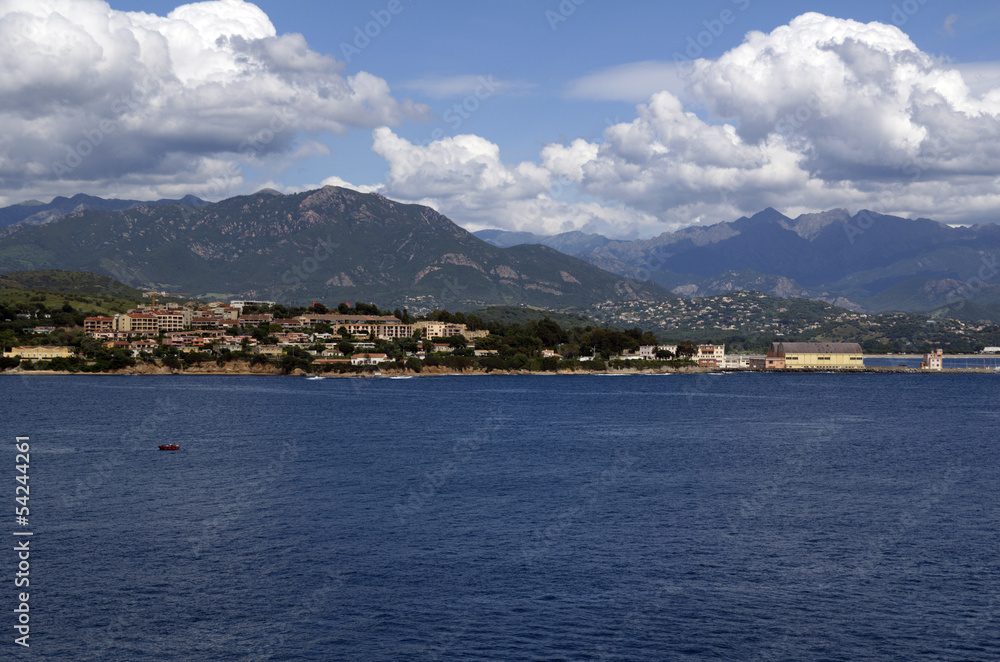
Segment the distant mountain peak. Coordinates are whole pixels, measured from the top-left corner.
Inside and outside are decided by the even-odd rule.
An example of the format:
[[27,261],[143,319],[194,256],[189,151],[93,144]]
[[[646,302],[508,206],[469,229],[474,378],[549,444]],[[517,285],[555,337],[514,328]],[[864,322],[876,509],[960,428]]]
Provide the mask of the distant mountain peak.
[[549,308],[587,307],[607,300],[657,300],[670,294],[655,284],[633,281],[608,273],[587,262],[539,245],[503,250],[480,240],[429,207],[392,201],[375,194],[334,187],[285,195],[261,192],[212,203],[192,215],[176,207],[146,204],[130,210],[90,210],[41,225],[12,228],[0,234],[0,271],[51,268],[91,271],[116,276],[124,282],[161,284],[172,291],[279,300],[287,302],[365,300],[381,304],[428,308],[468,309],[493,304],[527,304]]
[[542,244],[566,254],[573,255],[585,255],[606,245],[613,241],[602,235],[586,233],[576,230],[554,235],[541,235],[523,231],[511,231],[490,229],[474,232],[475,236],[495,246],[502,247],[509,247],[522,244]]
[[749,220],[757,222],[761,222],[765,221],[770,222],[787,222],[791,220],[788,217],[771,207],[768,207],[763,210],[753,215]]
[[853,218],[847,210],[842,208],[838,208],[823,212],[799,215],[791,224],[791,229],[801,237],[808,240],[813,240],[826,226],[836,223],[848,223]]
[[190,207],[205,206],[207,202],[193,195],[188,195],[179,200],[164,199],[153,201],[106,199],[82,193],[77,193],[71,197],[55,196],[50,203],[44,203],[34,200],[0,209],[0,227],[31,225],[41,225],[55,221],[71,213],[87,210],[120,211],[134,208],[178,204]]

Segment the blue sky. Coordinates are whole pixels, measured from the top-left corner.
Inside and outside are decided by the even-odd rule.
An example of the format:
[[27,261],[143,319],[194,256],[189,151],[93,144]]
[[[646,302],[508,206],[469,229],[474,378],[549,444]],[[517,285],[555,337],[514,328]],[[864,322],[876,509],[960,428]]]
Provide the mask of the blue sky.
[[[878,21],[893,24],[893,14],[904,2],[778,2],[758,0],[719,0],[695,3],[587,0],[564,17],[558,1],[453,2],[401,0],[403,9],[369,45],[346,64],[347,74],[368,71],[385,79],[394,91],[429,105],[434,115],[441,116],[459,99],[432,98],[407,85],[423,78],[492,75],[499,79],[520,81],[532,86],[517,95],[492,97],[460,127],[460,132],[474,132],[500,145],[507,160],[518,161],[535,157],[543,145],[581,137],[598,140],[609,122],[634,116],[636,103],[594,101],[568,95],[571,82],[601,69],[642,61],[670,60],[675,52],[685,55],[689,38],[695,39],[727,9],[737,18],[704,48],[703,57],[713,58],[738,45],[749,30],[769,31],[809,10],[864,22]],[[906,21],[900,26],[922,50],[960,63],[1000,59],[996,35],[1000,25],[1000,3],[975,3],[953,24],[954,37],[943,30],[947,17],[956,13],[953,4],[929,0],[911,15],[903,12]],[[353,46],[357,32],[373,20],[371,12],[385,12],[389,2],[325,2],[312,0],[254,2],[269,15],[278,32],[302,33],[312,48],[343,61],[342,44]],[[346,138],[325,139],[334,155],[307,164],[313,182],[334,174],[358,184],[378,181],[385,175],[386,163],[371,152],[371,133],[360,131]],[[447,122],[436,118],[426,123],[409,123],[397,133],[413,141],[427,140],[435,127],[454,133]],[[112,2],[117,9],[165,14],[183,2]]]
[[[9,115],[11,131],[0,143],[0,203],[84,192],[115,197],[173,197],[189,193],[215,199],[268,186],[288,192],[341,182],[403,200],[429,204],[471,229],[494,227],[550,232],[577,229],[631,237],[736,218],[771,205],[790,215],[838,206],[969,223],[995,220],[1000,203],[995,194],[1000,156],[983,146],[997,140],[1000,104],[996,29],[1000,24],[1000,4],[982,2],[778,2],[719,0],[697,3],[574,1],[439,2],[407,0],[365,2],[273,1],[184,4],[149,0],[6,0],[0,4],[0,36],[13,31],[33,47],[9,52],[19,76],[0,77],[0,116]],[[79,64],[65,81],[32,80],[71,58]],[[122,28],[136,33],[136,49],[112,48],[103,41]],[[245,139],[270,128],[275,135],[248,152]],[[190,26],[202,36],[201,55],[192,55]],[[958,71],[968,90],[958,89],[947,73]],[[809,48],[825,58],[821,64],[810,65]],[[161,34],[172,57],[162,58]],[[853,93],[863,99],[852,116]],[[734,89],[750,78],[760,85]]]

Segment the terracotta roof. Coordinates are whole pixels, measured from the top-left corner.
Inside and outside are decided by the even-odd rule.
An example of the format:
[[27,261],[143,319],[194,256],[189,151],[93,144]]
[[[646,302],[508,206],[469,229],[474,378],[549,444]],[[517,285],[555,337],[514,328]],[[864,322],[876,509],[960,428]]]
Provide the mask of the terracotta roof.
[[859,343],[820,343],[798,342],[776,342],[772,344],[772,351],[788,353],[806,353],[829,354],[862,354],[862,349]]

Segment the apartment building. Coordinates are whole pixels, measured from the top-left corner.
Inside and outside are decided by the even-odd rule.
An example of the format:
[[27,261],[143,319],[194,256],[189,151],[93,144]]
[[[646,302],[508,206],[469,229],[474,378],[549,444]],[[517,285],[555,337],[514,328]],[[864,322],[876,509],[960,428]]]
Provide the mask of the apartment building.
[[114,331],[115,318],[108,316],[97,316],[95,317],[87,317],[84,321],[84,332],[89,336],[99,333],[108,333]]

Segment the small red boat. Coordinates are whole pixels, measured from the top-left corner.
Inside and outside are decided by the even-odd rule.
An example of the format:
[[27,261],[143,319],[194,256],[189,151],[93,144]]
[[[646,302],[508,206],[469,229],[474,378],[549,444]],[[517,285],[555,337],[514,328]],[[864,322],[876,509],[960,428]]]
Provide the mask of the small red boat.
[[159,450],[164,451],[174,451],[179,450],[179,445],[175,444],[171,444],[167,445],[158,445]]

